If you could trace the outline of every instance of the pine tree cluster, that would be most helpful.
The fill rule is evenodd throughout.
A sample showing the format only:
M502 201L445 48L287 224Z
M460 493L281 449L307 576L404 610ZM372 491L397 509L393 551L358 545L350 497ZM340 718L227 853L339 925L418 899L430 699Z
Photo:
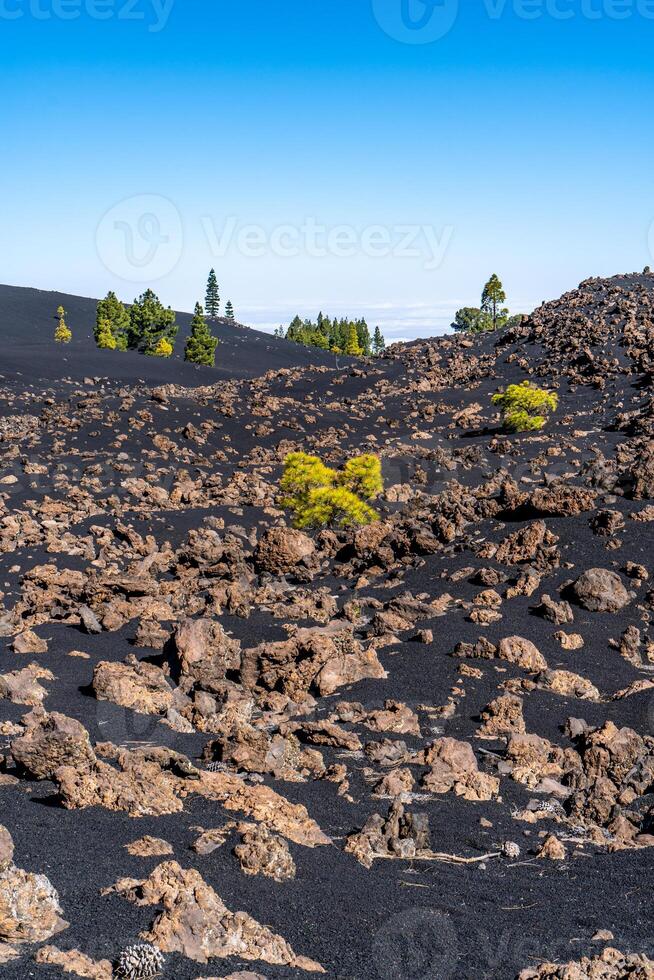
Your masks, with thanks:
M325 316L320 312L316 322L295 316L286 331L282 326L275 332L276 336L305 345L337 353L343 353L353 356L368 356L381 353L385 347L385 341L378 326L372 337L365 318L354 320L347 318L332 318Z
M152 289L148 289L127 308L111 290L103 300L98 302L94 335L97 346L102 349L123 351L131 349L150 356L169 358L174 353L175 341L179 330L174 310L164 306ZM200 365L214 366L216 348L219 342L212 334L206 321L202 305L197 302L184 354L185 360ZM215 269L209 273L206 292L207 315L213 319L218 315L220 303L219 289ZM60 325L54 335L57 341L67 343L72 335L64 323L64 310L59 308ZM227 319L235 320L233 305L228 301L225 313Z
M102 349L119 350L136 350L146 355L168 357L173 353L175 340L179 329L175 313L170 307L166 308L152 290L148 289L128 308L110 291L105 298L98 303L96 314L96 324L94 334L97 346Z

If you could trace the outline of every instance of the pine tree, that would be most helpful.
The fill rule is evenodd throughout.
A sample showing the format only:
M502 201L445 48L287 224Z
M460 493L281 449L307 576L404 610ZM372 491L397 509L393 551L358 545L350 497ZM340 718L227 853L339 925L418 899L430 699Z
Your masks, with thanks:
M70 342L72 338L72 332L66 324L65 321L65 311L62 305L57 309L57 315L59 319L58 325L55 331L54 338L57 343L62 343L66 344Z
M127 349L130 329L130 316L122 302L116 296L111 290L104 299L98 302L96 314L96 323L94 334L97 346L104 349L115 349L123 351Z
M351 322L348 327L347 338L345 346L345 354L352 356L360 356L362 353L362 349L359 344L359 342L356 323Z
M456 312L454 320L450 326L457 332L478 333L493 330L493 321L490 312L484 311L478 308L468 307L463 307Z
M215 270L212 268L209 273L206 290L205 303L206 312L212 319L218 316L220 307L220 302L219 287Z
M358 342L364 356L369 356L371 352L371 339L369 329L365 319L361 319L356 323Z
M372 345L374 354L378 356L385 349L386 345L385 340L378 324L375 329L373 341Z
M302 343L303 327L303 323L299 315L296 315L291 322L286 335L286 339L299 343Z
M94 334L97 346L100 349L115 350L118 346L112 330L111 322L107 318L103 318L97 321Z
M191 325L191 331L185 348L184 359L189 362L203 365L214 366L216 348L218 344L218 339L212 335L204 317L204 312L201 304L197 302Z
M342 349L340 346L340 336L336 319L335 318L331 321L328 321L329 350L336 354L341 353Z
M506 294L502 284L497 275L493 274L485 286L482 294L481 307L482 312L490 315L493 325L493 329L497 329L498 325L503 325L506 321L509 311L501 307L506 301Z
M128 339L128 348L138 350L147 355L162 356L161 352L160 341L165 341L172 351L179 327L175 322L175 312L169 308L165 308L152 290L148 288L134 303L130 309L130 323Z
M227 301L225 312L225 318L231 321L235 321L235 315L233 306L231 301Z

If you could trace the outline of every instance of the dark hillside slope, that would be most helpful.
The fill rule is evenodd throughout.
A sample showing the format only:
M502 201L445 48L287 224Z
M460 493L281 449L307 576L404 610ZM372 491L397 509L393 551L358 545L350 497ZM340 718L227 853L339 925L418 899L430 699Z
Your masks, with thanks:
M175 353L170 360L148 358L133 352L98 351L93 336L97 300L55 292L0 284L0 373L9 377L19 373L32 380L53 380L63 377L78 379L88 376L111 377L125 382L174 383L185 385L210 384L221 379L257 377L269 370L310 365L334 365L334 356L297 345L222 319L217 320L214 329L220 340L214 369L193 366L183 362L183 351L191 320L190 313L178 313L179 332ZM55 344L56 310L61 304L66 311L66 321L74 334L70 345Z

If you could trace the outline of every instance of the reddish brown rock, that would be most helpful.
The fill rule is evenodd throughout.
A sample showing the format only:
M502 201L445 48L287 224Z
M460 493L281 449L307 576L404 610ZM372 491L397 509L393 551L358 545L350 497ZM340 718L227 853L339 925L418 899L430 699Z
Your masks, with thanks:
M95 961L78 950L63 951L54 946L45 946L40 949L34 957L35 962L39 964L55 966L60 968L65 973L72 974L86 980L112 980L113 974L112 963L108 960Z
M237 671L240 667L240 643L229 638L219 623L206 619L187 619L177 627L175 634L176 651L179 662L179 670L187 688L198 682L205 686L224 683L229 671Z
M555 835L551 834L546 837L538 851L537 856L542 859L548 859L558 861L566 860L567 852L565 846Z
M654 961L643 954L624 954L613 948L608 947L595 957L584 957L579 961L572 961L565 964L556 964L548 962L523 970L520 974L518 980L652 980L654 976Z
M145 661L138 661L134 655L129 655L123 663L99 662L94 671L92 686L97 700L108 701L144 714L161 714L173 705L173 691L162 669Z
M576 599L583 608L591 611L616 613L628 605L632 597L625 587L619 575L609 570L598 568L594 568L583 573L574 584L573 591Z
M500 659L515 664L528 671L539 671L547 668L546 660L535 645L530 641L518 636L512 636L501 639L498 649L498 655Z
M293 572L300 563L304 562L315 553L315 544L309 536L298 530L281 526L271 528L264 532L259 538L254 555L255 564L259 570L270 572L274 574L281 575Z
M41 667L37 664L30 664L27 668L0 675L0 698L5 698L17 704L36 706L42 704L49 693L40 683L39 680L55 681L55 678L51 671Z
M173 847L165 840L147 835L124 846L130 855L138 857L162 857L172 855L174 851Z
M425 764L431 766L431 770L423 777L422 785L429 791L440 794L452 791L457 795L472 801L490 800L499 792L499 779L480 771L474 752L469 743L446 737L435 740L425 753Z
M162 910L157 916L150 929L142 934L142 938L166 953L179 953L199 963L206 963L211 960L235 956L245 960L260 960L268 963L316 972L324 972L323 968L315 962L297 954L281 936L277 935L244 912L231 913L220 897L203 879L197 871L184 869L176 862L167 862L158 866L146 880L136 883L131 880L117 883L113 890L139 906L160 906Z
M553 692L564 697L571 697L598 702L602 700L600 691L587 679L573 672L565 670L546 670L536 678L536 682L539 687Z
M234 852L239 860L242 871L247 875L260 875L272 878L279 882L290 880L296 876L296 868L287 843L283 838L270 832L264 825L254 825L243 829L242 842L234 848Z
M374 649L365 649L359 641L354 638L351 628L318 627L313 629L301 629L289 640L263 644L259 647L244 653L244 670L247 678L269 690L280 690L295 701L301 701L307 693L316 693L324 697L335 692L339 687L368 678L378 679L387 677Z
M0 827L0 940L12 943L35 943L44 941L69 927L68 923L64 921L57 892L45 875L26 872L13 864L13 842L5 827Z
M42 654L47 652L48 648L47 642L39 637L32 630L28 630L14 637L13 646L13 650L18 653L23 654Z
M344 851L353 855L360 864L370 870L376 858L394 857L402 859L409 859L429 854L430 836L428 819L425 814L414 814L407 812L401 803L396 802L391 805L386 818L374 813L366 822L361 830L348 836Z
M494 699L481 713L482 724L477 733L477 737L493 739L499 737L509 735L515 732L524 733L526 729L523 713L523 702L518 696L507 694Z
M63 766L69 766L82 771L95 762L95 755L91 746L88 733L81 723L58 712L46 713L42 708L37 708L23 719L27 729L25 734L11 743L10 752L16 764L37 779L52 779L56 771Z

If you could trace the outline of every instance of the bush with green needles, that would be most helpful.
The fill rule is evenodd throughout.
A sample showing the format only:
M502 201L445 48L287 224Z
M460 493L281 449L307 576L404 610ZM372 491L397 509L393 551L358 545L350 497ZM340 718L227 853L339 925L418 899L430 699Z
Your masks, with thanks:
M503 416L503 424L508 431L515 432L537 431L543 428L550 413L556 410L558 406L558 394L539 388L527 380L520 384L509 385L504 393L498 393L492 397L493 404L500 406Z
M292 509L294 527L301 528L335 526L364 526L379 519L379 514L366 502L381 494L383 487L380 459L373 455L364 455L349 460L340 472L327 466L317 457L301 452L288 454L284 462L284 470L280 486L282 505Z

